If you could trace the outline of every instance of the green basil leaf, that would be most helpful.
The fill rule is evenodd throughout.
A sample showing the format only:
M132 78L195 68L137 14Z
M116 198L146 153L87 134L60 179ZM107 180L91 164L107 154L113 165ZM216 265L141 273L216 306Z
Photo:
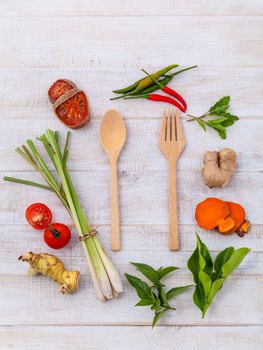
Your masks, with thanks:
M166 295L168 300L169 300L175 297L181 293L182 293L191 287L193 287L193 285L189 285L187 286L182 286L173 288L168 291Z
M145 299L150 301L151 300L152 300L154 304L155 300L155 298L149 285L140 279L134 276L127 274L125 274L126 277L128 281L135 289L139 297L144 300Z
M160 299L157 298L155 303L156 304L152 305L151 310L159 310L161 307L161 303Z
M213 115L216 115L221 112L225 112L228 109L230 101L230 96L225 96L218 101L209 109L209 113Z
M153 304L153 300L143 299L142 299L134 306L149 306Z
M222 124L224 127L228 127L233 125L235 123L234 120L228 119L227 119L226 120L222 122Z
M221 272L222 267L229 259L233 253L234 252L234 248L232 247L228 247L222 251L217 255L214 263L214 267L217 274L217 276L219 276Z
M170 273L178 269L178 267L172 266L168 266L170 267L166 267L164 268L162 267L157 270L158 276L159 276L159 280L160 280L165 276Z
M145 264L132 262L130 263L135 266L145 277L149 279L152 283L157 284L159 280L159 276L157 271L150 266Z
M165 309L161 310L163 311L157 312L156 312L154 317L153 320L152 324L152 328L154 328L154 327L158 322L163 315L169 310Z
M222 277L226 278L227 277L237 268L245 257L250 251L250 249L248 248L240 248L236 250L235 250L229 259L222 267Z
M213 282L211 287L210 292L207 298L207 303L210 305L215 295L221 288L222 287L225 280L224 278L220 278L222 279L218 279Z
M211 287L212 282L212 278L207 274L203 271L199 271L199 280L203 287L205 296L206 298L209 295Z

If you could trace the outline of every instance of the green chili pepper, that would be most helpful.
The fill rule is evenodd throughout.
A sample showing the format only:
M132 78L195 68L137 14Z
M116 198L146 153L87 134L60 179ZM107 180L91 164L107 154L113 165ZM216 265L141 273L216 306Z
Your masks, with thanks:
M197 65L189 67L180 70L174 73L168 75L158 81L161 85L166 86L173 78L175 76L183 72L197 67ZM143 91L139 91L136 95L141 95L148 94L157 90L161 88L160 87L158 83L155 83L155 84L147 88L142 90Z
M113 100L123 98L127 96L138 95L143 95L151 93L159 89L159 88L158 84L154 84L150 86L145 88L142 90L137 91L137 88L135 88L132 90L126 91L126 93L123 92L123 94L117 97L110 99ZM165 77L161 79L159 81L163 86L165 86L171 81L173 77L183 72L197 67L197 65L193 66L187 67L171 74L167 75L164 73L165 74L161 74ZM140 80L133 84L135 87L135 83L137 87L138 86L139 82L146 78L144 78ZM119 91L121 90L116 90L113 92ZM155 73L150 76L154 76ZM129 87L125 88L128 89ZM132 87L132 86L133 85L129 86Z
M145 77L137 81L133 84L125 88L112 91L115 93L121 93L125 95L128 93L133 94L137 94L137 92L142 90L145 88L154 84L153 80L149 77ZM170 70L174 68L178 67L178 64L174 64L166 67L156 72L151 75L155 80L157 80L166 73ZM110 100L122 98L122 96L119 96L117 97Z
M111 92L119 94L124 94L129 92L135 89L140 81L145 78L142 78L131 85L125 88L117 90L114 90Z

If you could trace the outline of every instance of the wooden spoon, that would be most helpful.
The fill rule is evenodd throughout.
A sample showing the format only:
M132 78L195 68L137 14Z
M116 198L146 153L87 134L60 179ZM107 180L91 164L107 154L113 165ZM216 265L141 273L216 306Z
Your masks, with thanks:
M111 214L112 226L111 245L111 249L115 251L120 250L120 238L119 215L118 195L117 172L117 163L119 155L125 143L126 139L126 130L124 122L121 116L117 110L110 109L106 112L102 120L100 127L100 139L102 146L106 153L107 153L111 169Z

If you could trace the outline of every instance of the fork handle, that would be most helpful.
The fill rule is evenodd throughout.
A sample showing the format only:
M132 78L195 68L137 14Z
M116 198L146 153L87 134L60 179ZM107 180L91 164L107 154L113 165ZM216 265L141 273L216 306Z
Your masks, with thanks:
M178 226L177 205L176 181L176 163L174 162L169 162L169 230L168 243L169 249L174 251L179 249L179 243Z

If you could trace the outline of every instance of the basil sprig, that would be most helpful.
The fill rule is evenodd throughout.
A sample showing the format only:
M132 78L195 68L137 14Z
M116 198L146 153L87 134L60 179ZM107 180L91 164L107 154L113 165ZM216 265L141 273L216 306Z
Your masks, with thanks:
M213 263L213 262L208 249L205 245L197 234L197 247L191 256L188 261L188 269L192 272L194 280L196 284L193 296L193 300L195 304L202 312L202 318L204 318L207 310L210 306L216 294L222 287L227 278L240 264L250 250L249 248L240 248L235 250L233 247L229 247L220 252Z
M195 120L199 125L205 132L207 126L213 128L218 134L222 139L226 139L227 132L226 128L233 125L239 118L232 114L227 111L229 107L230 101L230 96L225 96L218 101L210 108L208 112L204 113L201 117L197 117L190 115L189 116L193 118L188 120L189 121ZM202 119L209 116L216 116L220 118L205 120Z
M171 307L169 303L170 300L178 295L188 289L192 285L176 287L171 289L167 292L164 290L165 284L161 283L161 279L170 273L178 269L178 268L174 266L164 267L166 268L161 267L157 270L148 265L140 263L136 263L132 262L131 264L135 266L137 270L141 272L151 283L151 285L142 280L135 276L129 274L125 274L128 281L136 291L138 296L140 299L138 303L134 306L151 306L151 310L155 311L152 323L152 327L154 327L165 313L170 310L175 310L175 308Z

